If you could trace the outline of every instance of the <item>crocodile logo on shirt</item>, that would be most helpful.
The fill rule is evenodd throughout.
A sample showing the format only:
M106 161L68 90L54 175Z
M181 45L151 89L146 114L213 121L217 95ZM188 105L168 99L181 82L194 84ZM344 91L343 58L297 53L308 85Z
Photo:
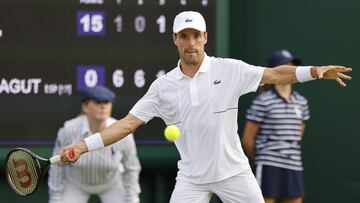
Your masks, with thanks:
M215 80L214 83L214 85L220 84L221 82L221 80Z

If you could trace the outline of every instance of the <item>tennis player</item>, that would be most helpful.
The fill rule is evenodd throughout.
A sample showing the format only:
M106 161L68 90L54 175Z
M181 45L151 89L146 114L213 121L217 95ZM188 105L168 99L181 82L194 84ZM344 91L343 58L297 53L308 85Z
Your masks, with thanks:
M170 72L154 81L147 92L135 105L127 116L101 131L80 141L63 148L61 152L62 162L73 163L85 152L97 150L109 145L122 139L153 118L158 117L162 118L167 125L174 124L178 126L183 135L174 142L182 158L178 163L179 169L176 180L176 184L169 202L176 203L205 203L209 202L214 192L223 202L236 202L257 203L264 202L259 186L250 168L248 161L242 149L237 129L238 100L240 96L250 92L256 91L260 84L288 84L319 79L334 79L342 86L346 86L342 79L352 79L342 72L351 72L350 68L339 66L324 66L320 67L310 66L295 66L285 65L273 68L267 68L250 65L240 60L210 57L203 51L208 38L205 20L199 12L185 11L175 17L173 27L173 41L178 50L180 58L176 67ZM70 158L65 152L71 149L75 149L75 158Z

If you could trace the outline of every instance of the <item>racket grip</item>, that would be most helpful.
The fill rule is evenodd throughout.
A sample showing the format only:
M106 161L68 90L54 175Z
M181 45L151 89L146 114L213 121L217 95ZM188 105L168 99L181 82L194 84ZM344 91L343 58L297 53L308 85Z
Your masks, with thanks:
M61 159L60 155L56 155L56 156L51 157L49 160L51 164L57 164L61 163ZM74 150L75 149L72 149L68 151L67 154L71 159L74 158L75 155Z
M75 155L74 150L75 149L72 149L67 152L67 153L69 157L69 158L73 159Z
M49 160L51 164L57 164L61 163L61 160L60 155L56 155L56 156L51 157Z

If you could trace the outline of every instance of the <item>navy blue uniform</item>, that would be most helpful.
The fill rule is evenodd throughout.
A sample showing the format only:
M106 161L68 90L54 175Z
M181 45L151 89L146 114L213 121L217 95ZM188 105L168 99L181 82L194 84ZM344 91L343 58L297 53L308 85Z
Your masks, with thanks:
M256 136L255 145L256 149L255 162L256 169L255 174L265 196L274 197L288 197L303 196L304 193L302 173L303 168L302 164L301 149L301 134L302 124L310 118L308 104L307 100L295 91L292 92L288 101L279 95L275 88L261 94L254 100L247 112L247 120L262 124Z

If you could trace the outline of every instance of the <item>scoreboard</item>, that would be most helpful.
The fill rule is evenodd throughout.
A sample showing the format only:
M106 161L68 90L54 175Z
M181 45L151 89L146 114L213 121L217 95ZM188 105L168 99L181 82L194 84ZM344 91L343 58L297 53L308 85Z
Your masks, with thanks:
M117 96L113 108L113 117L121 118L127 114L131 108L146 92L151 83L157 78L174 68L179 58L177 50L172 41L172 26L174 18L180 11L193 10L202 13L207 23L207 30L209 34L209 39L205 49L208 55L213 55L215 51L215 44L216 0L50 0L0 0L0 145L53 145L58 130L66 120L77 116L81 107L79 92L86 87L91 87L95 85L103 85L113 90ZM134 135L138 144L159 144L166 143L163 137L163 131L165 124L159 119L154 119L146 125L139 128Z

